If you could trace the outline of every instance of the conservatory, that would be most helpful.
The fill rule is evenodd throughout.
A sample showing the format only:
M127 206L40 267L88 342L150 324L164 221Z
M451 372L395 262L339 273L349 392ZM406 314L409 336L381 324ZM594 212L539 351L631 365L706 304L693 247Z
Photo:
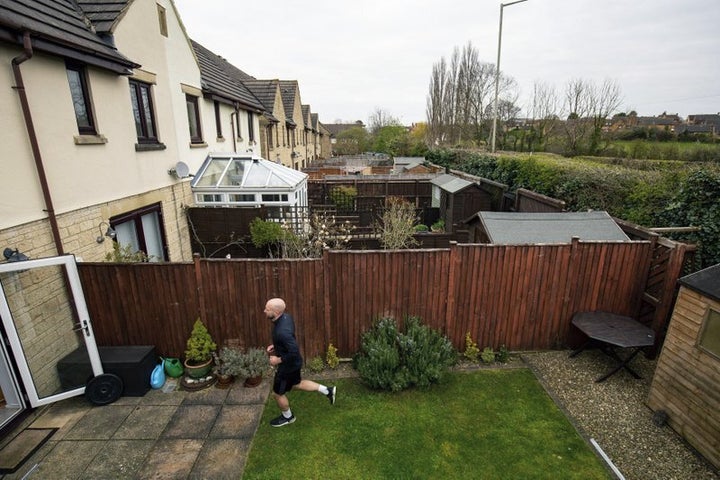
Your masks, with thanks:
M228 207L258 207L262 206L289 207L307 207L307 174L295 170L250 154L231 154L210 154L206 159L191 183L192 192L197 206Z

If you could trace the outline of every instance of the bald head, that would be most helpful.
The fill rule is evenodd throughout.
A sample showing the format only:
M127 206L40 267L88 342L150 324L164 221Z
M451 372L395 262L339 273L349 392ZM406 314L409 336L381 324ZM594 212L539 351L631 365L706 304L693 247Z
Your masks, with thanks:
M286 308L286 305L283 299L279 298L272 298L266 302L264 313L266 314L267 318L274 321L283 314Z

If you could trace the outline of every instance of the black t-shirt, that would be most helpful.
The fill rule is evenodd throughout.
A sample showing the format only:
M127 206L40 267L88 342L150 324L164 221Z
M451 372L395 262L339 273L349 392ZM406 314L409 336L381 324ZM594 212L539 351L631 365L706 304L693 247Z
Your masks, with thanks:
M282 359L282 363L278 365L278 372L290 372L298 370L302 367L303 361L295 336L295 327L293 319L289 314L283 313L274 323L272 337L275 352L274 354Z

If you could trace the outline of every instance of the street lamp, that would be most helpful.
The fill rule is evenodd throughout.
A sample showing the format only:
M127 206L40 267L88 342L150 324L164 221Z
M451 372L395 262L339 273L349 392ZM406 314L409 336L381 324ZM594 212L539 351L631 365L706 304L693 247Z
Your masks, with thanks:
M500 5L499 32L498 39L498 47L496 67L495 86L493 118L491 144L491 151L493 154L496 150L496 134L497 128L498 106L499 83L500 73L500 61L501 51L502 31L503 11L504 7L527 1L528 0L518 0Z

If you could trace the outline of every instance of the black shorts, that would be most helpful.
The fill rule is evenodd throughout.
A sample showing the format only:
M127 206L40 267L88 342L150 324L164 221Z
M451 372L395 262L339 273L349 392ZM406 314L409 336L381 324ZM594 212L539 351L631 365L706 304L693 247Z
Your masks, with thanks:
M288 372L276 371L274 379L273 392L278 395L283 395L292 389L293 387L301 382L301 372L300 369Z

